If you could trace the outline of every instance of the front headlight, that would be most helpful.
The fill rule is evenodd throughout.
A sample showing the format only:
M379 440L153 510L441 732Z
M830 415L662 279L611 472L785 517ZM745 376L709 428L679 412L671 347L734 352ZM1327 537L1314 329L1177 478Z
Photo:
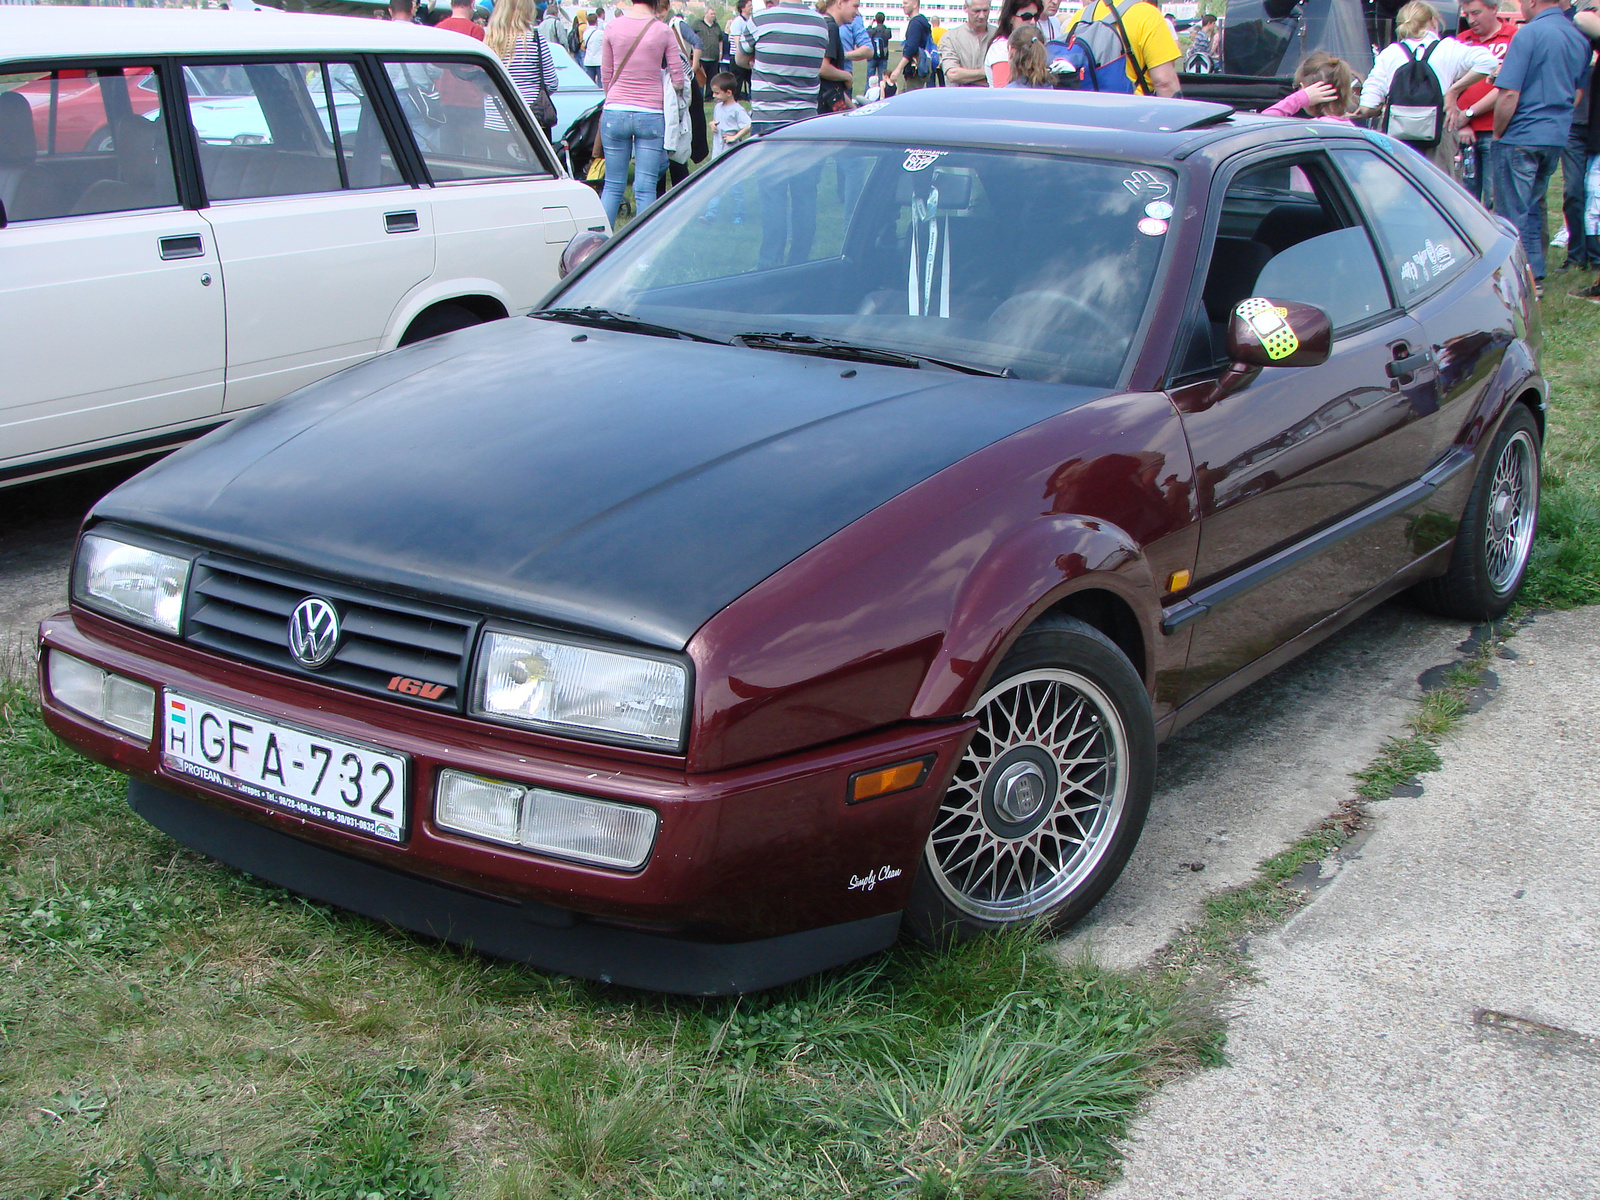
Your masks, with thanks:
M557 732L620 741L672 752L681 748L687 703L688 672L681 663L493 631L486 633L478 661L473 703L476 714Z
M71 580L74 597L109 614L163 633L177 635L181 630L182 611L191 561L96 534L83 536Z

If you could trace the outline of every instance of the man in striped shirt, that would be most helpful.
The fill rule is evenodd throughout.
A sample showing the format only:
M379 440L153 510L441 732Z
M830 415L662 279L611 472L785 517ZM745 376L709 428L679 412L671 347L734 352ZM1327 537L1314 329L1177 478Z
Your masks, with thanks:
M811 4L793 0L779 0L753 15L736 54L739 65L751 68L752 133L758 137L818 112L821 67L829 44L828 20ZM816 174L804 168L787 175L770 172L759 181L762 230L758 270L809 261L816 225Z
M753 133L758 136L817 112L820 68L826 53L829 39L826 19L812 4L794 0L782 0L754 14L737 50L737 62L752 70L751 92Z

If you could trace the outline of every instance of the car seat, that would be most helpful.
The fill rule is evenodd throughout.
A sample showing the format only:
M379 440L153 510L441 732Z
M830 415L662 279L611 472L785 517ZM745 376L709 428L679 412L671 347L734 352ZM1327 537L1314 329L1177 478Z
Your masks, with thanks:
M91 184L72 207L72 216L158 207L177 204L175 187L165 151L163 128L158 123L135 116L120 119L115 126L114 139L117 179L103 178Z
M12 211L15 194L24 175L34 167L37 151L37 143L33 123L31 107L24 96L14 91L0 93L0 204L4 205L10 218L17 216Z

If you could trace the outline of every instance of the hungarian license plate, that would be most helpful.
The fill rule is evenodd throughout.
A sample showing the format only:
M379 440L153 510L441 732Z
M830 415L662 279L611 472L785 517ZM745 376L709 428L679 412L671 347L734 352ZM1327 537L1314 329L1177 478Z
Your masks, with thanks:
M167 690L163 706L163 764L166 770L229 789L258 801L395 843L405 839L407 812L407 758L290 725L249 712Z

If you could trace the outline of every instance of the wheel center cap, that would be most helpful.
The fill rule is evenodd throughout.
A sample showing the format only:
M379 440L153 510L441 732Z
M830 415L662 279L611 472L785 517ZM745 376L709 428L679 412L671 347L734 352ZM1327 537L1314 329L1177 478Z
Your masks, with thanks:
M1055 806L1059 781L1058 767L1048 751L1035 743L1013 746L990 766L981 790L982 820L991 833L1002 839L1018 839L1028 837L1049 817Z
M994 793L996 806L1005 817L1014 822L1025 821L1036 814L1045 801L1047 790L1047 782L1041 767L1030 761L1020 761L1012 764L1002 772L997 780Z
M1512 497L1509 491L1502 491L1495 499L1492 510L1491 520L1497 530L1502 530L1508 526L1512 504Z

